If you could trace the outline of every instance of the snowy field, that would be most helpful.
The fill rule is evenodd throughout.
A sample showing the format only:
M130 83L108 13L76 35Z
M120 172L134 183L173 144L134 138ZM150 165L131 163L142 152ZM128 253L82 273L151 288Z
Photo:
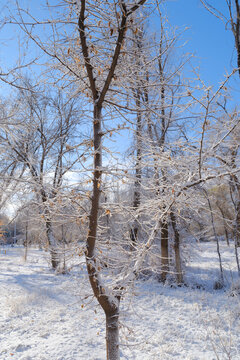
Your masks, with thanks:
M191 286L178 288L160 284L153 280L149 280L137 283L131 294L122 302L121 325L121 359L158 360L195 360L240 359L240 344L239 340L240 324L240 295L232 296L231 278L236 276L235 260L226 246L221 243L227 286L225 290L213 290L213 285L218 276L218 265L214 244L198 244L194 252L194 259L187 265L185 277ZM0 260L0 360L105 360L105 320L101 310L93 298L87 281L80 266L74 266L69 275L56 275L49 269L46 252L35 249L30 250L27 262L23 261L23 249L19 247L1 247Z

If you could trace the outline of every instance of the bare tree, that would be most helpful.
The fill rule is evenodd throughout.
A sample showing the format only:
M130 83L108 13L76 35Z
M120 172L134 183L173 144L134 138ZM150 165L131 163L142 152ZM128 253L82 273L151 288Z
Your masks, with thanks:
M22 167L22 172L25 172L25 182L28 182L41 204L40 211L44 219L46 228L46 233L50 249L52 266L55 270L58 266L60 261L57 248L58 248L57 242L54 235L52 220L52 212L56 210L56 201L63 182L63 176L73 167L74 159L70 162L66 161L70 149L67 145L72 132L76 126L76 110L74 101L63 100L63 96L59 94L55 97L44 95L40 93L33 93L29 84L24 86L29 87L29 91L21 90L15 103L18 103L17 111L12 116L19 125L17 126L8 124L8 131L2 132L1 141L5 144L10 159Z
M119 346L119 328L118 324L119 312L119 304L121 296L121 289L115 289L115 295L108 295L101 283L97 266L97 261L95 251L97 237L98 221L99 205L101 190L102 166L102 108L107 93L114 78L115 71L119 60L121 49L123 45L128 26L131 26L132 14L140 8L145 2L145 0L140 1L134 5L130 6L122 1L117 4L118 10L115 15L117 31L114 50L111 59L106 77L100 89L97 86L94 74L95 70L90 58L89 48L87 41L87 32L85 20L87 11L93 10L90 2L86 2L83 0L80 5L80 13L78 22L82 53L84 58L94 109L93 113L94 149L94 161L93 188L91 210L89 220L89 233L87 239L86 259L89 278L93 291L104 311L106 316L106 328L107 358L110 360L120 359ZM100 11L104 11L103 6Z
M177 120L177 108L181 108L182 96L181 92L185 86L181 78L184 66L188 59L183 57L179 62L171 62L172 56L177 47L178 35L173 31L170 36L164 19L160 12L160 22L161 28L158 45L156 47L156 61L154 69L154 73L149 72L145 77L149 79L154 78L154 92L150 92L150 82L145 86L144 93L145 106L148 109L146 119L146 127L149 138L148 143L153 155L153 176L155 180L155 197L162 200L162 207L163 213L167 206L164 202L164 198L168 193L170 179L169 174L172 170L171 169L172 164L167 164L163 159L161 166L158 159L170 158L176 153L178 148L177 141L184 127L184 114L181 120ZM164 216L160 215L161 219L160 235L161 251L161 281L165 282L169 271L170 250L169 231L169 223L171 224L175 240L174 248L178 278L182 283L182 277L180 253L180 238L177 226L177 216L174 212L173 207L171 213ZM170 137L170 133L175 134Z
M131 29L137 30L138 25L145 17L135 16L143 6L146 0L141 0L133 2L117 1L111 1L106 5L104 1L88 1L83 0L75 2L64 2L64 9L68 12L66 13L60 8L56 8L58 19L38 21L26 9L22 9L19 3L16 15L12 14L12 21L19 25L28 37L52 60L48 67L55 71L54 83L61 87L67 86L71 83L75 83L75 95L84 94L93 108L92 130L94 135L89 141L89 149L93 147L92 155L93 159L92 177L91 181L93 185L89 218L89 229L86 244L86 261L89 278L94 293L106 315L107 358L112 359L119 359L118 319L119 315L119 306L121 295L121 286L116 287L110 291L101 283L98 257L96 253L96 246L98 238L100 207L100 198L102 191L102 176L104 168L102 162L102 147L104 135L113 131L104 129L103 118L107 106L115 111L117 108L121 109L125 90L125 80L132 75L131 69L127 69L127 63L125 59L127 51L127 32ZM35 33L41 24L50 25L51 34L44 42L44 35ZM62 24L69 25L69 31L62 30ZM49 217L46 213L47 220L46 224L50 224ZM46 196L42 193L44 204ZM33 173L33 165L30 169ZM51 226L47 227L51 230Z

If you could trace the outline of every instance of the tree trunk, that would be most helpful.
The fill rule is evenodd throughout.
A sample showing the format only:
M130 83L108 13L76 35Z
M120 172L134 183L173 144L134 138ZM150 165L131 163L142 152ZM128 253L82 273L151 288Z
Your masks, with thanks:
M238 177L235 175L231 175L231 178L234 190L235 190L236 196L237 197L236 202L234 200L232 194L231 196L232 200L235 210L236 215L235 217L234 232L234 236L235 254L238 271L239 277L240 275L240 266L238 254L238 247L240 247L240 183ZM233 157L233 158L232 162L234 166L232 167L236 168L235 160L236 156L236 151L232 153Z
M137 243L138 232L138 228L135 222L134 222L133 226L130 230L130 235L131 245L131 249L133 250L135 249L136 241Z
M176 275L177 281L178 285L179 285L183 284L183 276L181 262L180 243L180 238L178 228L177 230L176 219L175 215L172 211L170 214L171 222L174 233L174 247L175 257Z
M231 18L232 27L232 31L235 39L235 45L237 52L237 64L239 76L240 76L240 11L239 0L235 0L236 13L236 17L235 24Z
M47 220L46 223L46 231L48 242L50 248L51 260L52 267L55 271L58 268L60 261L57 247L56 240L53 234L52 227L50 220Z
M238 254L238 248L236 242L236 240L234 246L235 244L235 255L236 261L238 272L239 278L240 276L240 266Z
M209 198L207 190L206 191L203 187L203 191L207 199L209 207L211 217L211 221L213 230L214 237L217 245L217 251L219 259L220 275L220 277L219 282L216 283L217 285L216 289L219 289L223 287L224 285L223 269L221 255L219 243L219 240L216 231L213 214L211 203Z
M94 131L94 163L93 186L93 192L91 200L91 210L89 218L89 230L86 247L86 261L89 278L94 294L105 313L106 319L106 332L107 354L107 360L120 360L119 349L119 323L118 325L119 310L120 296L107 296L104 288L101 283L99 271L96 265L97 261L96 262L95 246L97 238L98 219L99 205L101 192L102 164L102 144L101 121L101 115L102 107L95 104L94 111L94 119L93 123Z
M120 359L119 340L119 313L118 308L117 310L113 312L108 314L107 312L106 317L106 340L107 356L107 360L118 360Z
M235 223L236 231L236 243L237 247L240 247L240 187L239 185L238 192L238 197L236 209L236 219Z
M27 221L25 229L25 234L24 249L25 247L24 255L24 259L25 263L27 259L28 247L28 218Z
M234 230L234 234L235 254L238 271L239 277L240 275L240 267L238 253L238 249L240 246L240 185L238 179L236 179L235 182L235 184L237 192L237 199L235 208L236 210L236 214Z
M165 220L164 220L161 225L161 281L164 282L166 281L167 275L169 271L169 260L168 241L168 222Z
M222 209L221 205L217 200L216 204L218 208L221 213L223 221L224 230L225 234L225 238L228 246L230 246L228 232L227 226L224 213Z
M44 210L44 217L46 229L46 234L48 242L49 248L50 248L51 260L52 267L55 271L58 267L60 262L57 245L56 240L53 233L52 227L52 223L50 211L49 211L47 203L48 201L48 197L43 187L41 190L41 199L43 204Z
M142 156L142 118L140 110L141 105L140 96L140 91L138 88L135 94L134 94L137 111L136 137L136 145L137 149L136 156L135 175L135 179L133 199L133 208L135 211L139 208L140 204L140 192L142 172L141 164ZM138 225L137 220L135 220L130 232L130 236L132 247L132 249L135 249L138 237Z

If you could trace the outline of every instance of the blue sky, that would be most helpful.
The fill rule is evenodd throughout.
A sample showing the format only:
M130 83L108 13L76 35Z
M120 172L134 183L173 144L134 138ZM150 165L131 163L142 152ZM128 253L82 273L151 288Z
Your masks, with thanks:
M189 27L182 35L180 43L186 43L183 49L184 52L194 54L196 58L191 62L195 66L199 66L199 72L203 80L209 85L215 84L216 88L218 83L224 80L224 75L231 72L236 65L236 55L234 47L234 40L231 31L225 29L225 24L206 11L199 0L166 0L164 6L171 25L177 27L182 31L185 27ZM11 26L0 31L0 67L4 68L13 63L18 56L18 45L16 40L18 35L18 29ZM236 75L234 80L231 81L231 85L235 92L234 99L238 101L240 89L240 79ZM217 3L217 6L222 6L221 10L226 13L224 6L225 0L218 1L212 0L212 3ZM34 10L39 5L38 1L34 6ZM13 41L9 42L10 37Z
M194 63L200 66L200 74L204 81L209 85L216 84L223 81L225 73L231 73L232 69L236 66L236 55L234 45L234 39L230 30L226 30L223 22L215 17L206 10L201 3L200 0L166 0L165 6L169 20L171 25L179 27L180 29L189 28L183 35L182 42L187 41L183 51L192 53L196 56ZM234 81L230 82L233 89L237 92L234 97L239 96L240 82L239 78L236 76ZM216 0L211 2L227 15L226 9L224 7L225 0L217 1Z

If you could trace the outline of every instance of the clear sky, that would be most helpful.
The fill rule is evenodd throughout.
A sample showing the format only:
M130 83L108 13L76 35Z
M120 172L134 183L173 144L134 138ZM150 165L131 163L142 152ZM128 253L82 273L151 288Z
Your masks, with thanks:
M187 42L183 51L192 53L196 56L195 63L200 66L200 74L204 81L209 85L215 84L223 81L225 73L231 73L232 69L237 66L236 63L236 54L234 46L234 39L231 31L226 29L224 23L215 17L206 10L199 0L166 0L165 5L166 11L171 25L179 27L180 29L189 28L183 35L183 40ZM231 82L231 84L235 91L234 98L240 97L240 79L235 75L235 80ZM226 0L212 0L211 2L227 15L226 9L224 6Z
M216 84L224 80L224 75L231 72L236 65L236 53L234 47L234 40L231 31L225 29L225 24L206 11L199 0L166 0L164 6L171 25L177 27L182 30L186 27L189 29L183 33L181 43L187 42L182 51L194 54L196 58L191 62L195 66L199 66L199 72L203 80L209 85ZM19 54L19 46L17 42L18 30L16 27L9 26L0 31L0 67L4 69L9 65L15 62ZM237 102L240 97L240 80L236 74L235 80L231 81L231 85L235 92L233 97ZM226 9L224 9L225 0L210 0L214 4L227 14ZM39 1L32 1L31 6L36 10L40 5ZM13 41L8 41L11 37Z

